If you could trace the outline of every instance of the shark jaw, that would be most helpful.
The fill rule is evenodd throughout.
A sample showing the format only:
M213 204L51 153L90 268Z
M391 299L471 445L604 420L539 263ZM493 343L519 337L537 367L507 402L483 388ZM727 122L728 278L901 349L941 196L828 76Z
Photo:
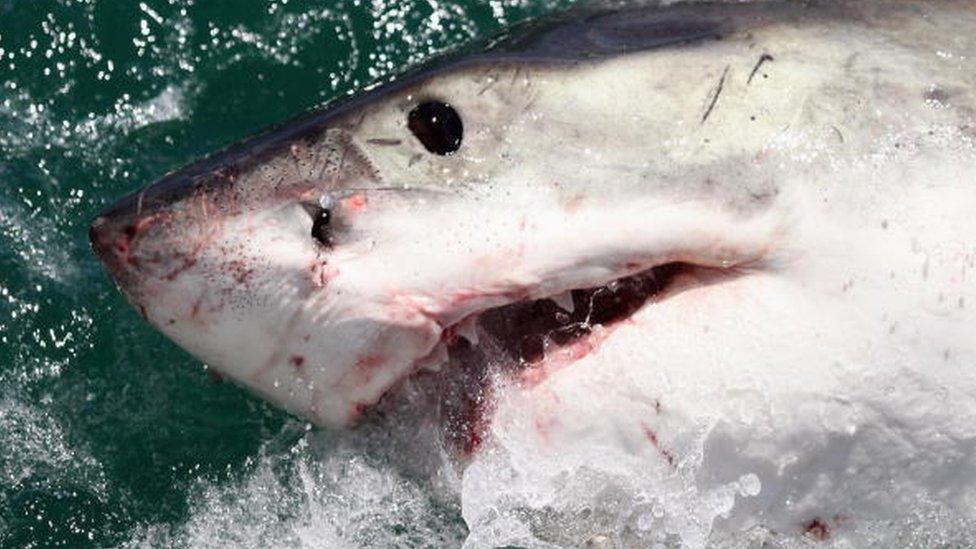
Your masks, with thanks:
M596 287L567 291L555 296L520 301L479 312L446 329L441 343L432 355L438 357L427 368L412 375L423 377L433 371L449 380L445 384L451 394L440 400L440 414L445 437L462 456L471 456L487 438L497 387L514 385L528 391L543 383L554 373L571 367L583 358L592 358L620 325L626 324L643 309L681 292L707 285L718 284L746 274L748 268L711 268L676 262L665 264Z

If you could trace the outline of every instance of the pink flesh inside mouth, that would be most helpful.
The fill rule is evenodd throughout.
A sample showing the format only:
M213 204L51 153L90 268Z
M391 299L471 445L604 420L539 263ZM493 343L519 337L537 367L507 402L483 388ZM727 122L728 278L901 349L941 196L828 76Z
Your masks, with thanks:
M484 311L466 322L469 327L466 335L460 335L458 325L447 328L444 337L449 359L447 365L439 372L419 371L414 377L441 376L440 414L447 442L461 457L469 457L485 443L493 409L494 387L499 378L528 389L541 383L553 372L567 367L597 350L602 342L618 327L644 306L664 298L672 291L673 281L685 275L705 274L706 278L731 276L730 272L683 263L669 263L597 287L572 290L572 310L568 310L551 299L524 300ZM469 338L473 329L476 341Z

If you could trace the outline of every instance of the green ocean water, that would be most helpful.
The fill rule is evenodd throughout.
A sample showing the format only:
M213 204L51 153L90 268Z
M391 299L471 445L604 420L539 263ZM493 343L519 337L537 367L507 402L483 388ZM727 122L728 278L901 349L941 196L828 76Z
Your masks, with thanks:
M456 504L429 496L423 483L385 472L382 451L372 453L311 428L233 386L210 378L201 365L148 326L122 299L88 249L87 223L113 199L191 160L382 77L395 74L454 47L494 33L511 23L565 6L569 0L360 1L298 0L0 0L0 547L173 546L450 546L464 540L465 528Z

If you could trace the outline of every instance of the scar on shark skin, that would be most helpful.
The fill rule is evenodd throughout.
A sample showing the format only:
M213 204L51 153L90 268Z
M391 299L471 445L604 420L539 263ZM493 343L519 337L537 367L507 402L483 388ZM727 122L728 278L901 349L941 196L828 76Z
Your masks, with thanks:
M366 140L366 143L374 145L385 146L397 146L401 144L402 140L394 138L371 138Z
M711 97L705 112L704 113L701 120L701 124L705 123L712 112L724 87L724 83L731 67L728 64L723 71L717 84L711 93Z
M774 61L774 57L767 53L763 53L752 70L747 80L747 84L751 84L753 79L763 64L769 61Z

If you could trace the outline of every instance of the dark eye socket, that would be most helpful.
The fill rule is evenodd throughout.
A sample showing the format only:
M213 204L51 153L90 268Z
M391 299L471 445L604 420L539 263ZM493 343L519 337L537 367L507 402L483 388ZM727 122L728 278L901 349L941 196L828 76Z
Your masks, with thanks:
M429 152L440 155L448 155L458 150L461 144L463 133L463 124L455 109L446 103L430 101L420 104L411 110L408 116L408 127Z
M331 246L332 241L330 224L332 220L332 214L329 208L319 206L309 213L312 217L311 236L319 241L326 246Z

